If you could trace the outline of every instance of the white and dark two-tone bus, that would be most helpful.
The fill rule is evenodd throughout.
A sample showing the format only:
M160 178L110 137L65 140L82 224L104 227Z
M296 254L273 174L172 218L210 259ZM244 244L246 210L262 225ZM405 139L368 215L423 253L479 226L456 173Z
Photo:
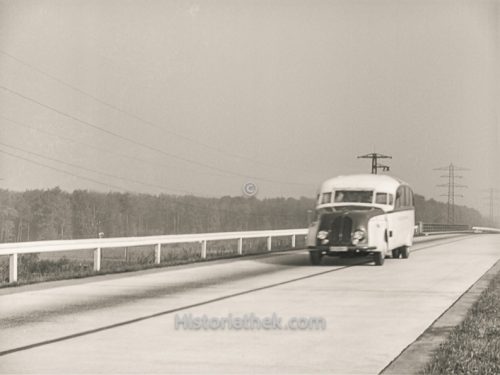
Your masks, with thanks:
M323 256L343 256L372 255L376 265L382 265L386 256L390 255L394 258L409 258L409 248L413 242L415 219L413 193L409 185L399 179L386 175L365 174L357 175L339 176L325 181L321 186L316 206L317 220L310 225L307 240L307 245L310 254L311 264L319 265Z

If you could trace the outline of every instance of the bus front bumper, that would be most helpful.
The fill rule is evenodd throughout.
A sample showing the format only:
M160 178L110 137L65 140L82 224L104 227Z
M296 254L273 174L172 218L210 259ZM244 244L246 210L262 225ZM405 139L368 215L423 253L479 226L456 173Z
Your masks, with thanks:
M318 252L322 255L332 256L339 255L366 255L373 254L378 249L374 246L366 246L348 245L346 246L325 246L309 247L309 252Z

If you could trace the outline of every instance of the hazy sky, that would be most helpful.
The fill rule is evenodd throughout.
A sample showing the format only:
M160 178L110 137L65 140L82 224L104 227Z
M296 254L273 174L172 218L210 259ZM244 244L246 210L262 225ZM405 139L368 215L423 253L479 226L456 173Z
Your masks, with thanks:
M250 180L259 186L259 197L286 196L313 196L321 180L339 174L369 172L370 163L355 156L374 151L391 155L391 173L409 182L419 194L444 200L436 184L447 182L435 168L453 163L471 170L462 172L465 198L456 200L487 212L486 193L480 190L500 186L499 165L499 1L402 1L334 1L258 1L212 0L200 1L0 0L0 173L0 187L18 190L59 186L65 190L81 189L210 195L240 195L242 185Z

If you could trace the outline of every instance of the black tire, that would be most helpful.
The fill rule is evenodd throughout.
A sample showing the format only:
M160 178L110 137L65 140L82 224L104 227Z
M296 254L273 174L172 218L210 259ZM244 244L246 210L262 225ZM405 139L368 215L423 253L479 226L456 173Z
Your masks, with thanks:
M374 258L374 261L375 265L380 266L382 266L384 263L385 259L385 255L381 252L377 252L373 254Z
M403 259L408 259L410 255L409 247L407 246L403 246L401 249L401 254Z
M396 259L400 258L401 253L399 248L397 248L392 250L392 258Z
M322 256L320 252L316 251L310 251L309 253L310 257L310 261L312 265L319 265L321 264Z

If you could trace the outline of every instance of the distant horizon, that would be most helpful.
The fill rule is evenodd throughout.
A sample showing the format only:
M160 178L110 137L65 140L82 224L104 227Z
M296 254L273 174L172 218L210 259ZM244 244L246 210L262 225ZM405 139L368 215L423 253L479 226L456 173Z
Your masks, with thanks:
M0 190L18 193L22 193L30 191L47 191L59 188L62 192L71 194L76 191L85 191L90 193L107 194L112 193L138 195L148 195L154 197L158 197L162 195L180 197L191 197L205 199L219 199L228 197L231 198L253 199L261 201L268 199L293 199L298 200L305 199L309 199L314 202L317 200L316 196L311 197L305 196L294 197L280 196L259 197L258 195L252 196L246 196L242 194L238 195L208 196L202 196L186 194L182 195L178 195L170 193L155 193L157 194L129 191L105 191L86 189L75 189L71 191L62 189L58 186L52 187L27 189L23 191L0 188ZM431 200L446 206L447 202L440 201L433 198L429 198L424 195L414 191L414 195L422 197L426 201L431 201ZM456 203L455 204L456 207L461 207L475 210L480 213L483 218L487 220L487 216L480 211L473 207Z

